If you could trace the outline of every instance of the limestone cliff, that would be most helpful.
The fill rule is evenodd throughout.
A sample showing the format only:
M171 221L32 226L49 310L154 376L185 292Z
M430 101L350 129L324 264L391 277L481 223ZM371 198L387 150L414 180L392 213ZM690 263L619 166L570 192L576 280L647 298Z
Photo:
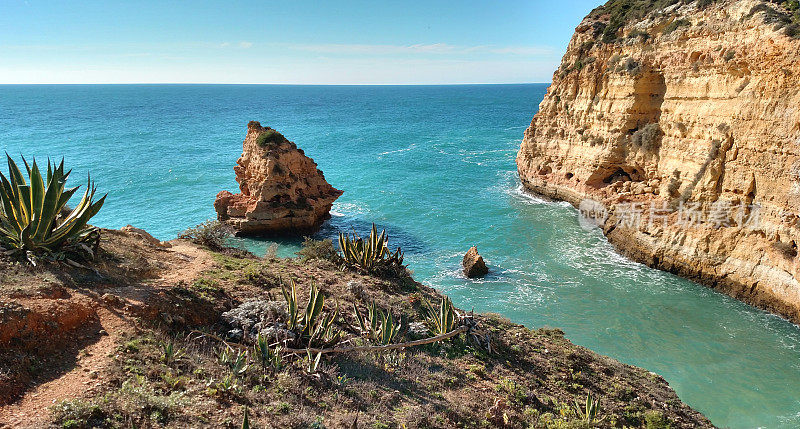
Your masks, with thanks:
M609 240L634 259L715 287L738 298L800 323L800 268L798 264L800 179L800 42L792 37L794 30L788 10L755 0L687 1L645 11L639 18L625 21L612 11L613 0L586 17L577 28L544 100L526 133L516 160L523 185L534 192L592 209L586 198L600 203L592 210Z
M342 193L328 183L314 161L305 155L303 151L275 130L263 127L256 121L248 123L248 132L243 144L243 153L234 168L241 192L235 195L225 190L218 194L214 205L220 220L229 224L240 234L304 233L312 231L320 225L329 214L332 204Z

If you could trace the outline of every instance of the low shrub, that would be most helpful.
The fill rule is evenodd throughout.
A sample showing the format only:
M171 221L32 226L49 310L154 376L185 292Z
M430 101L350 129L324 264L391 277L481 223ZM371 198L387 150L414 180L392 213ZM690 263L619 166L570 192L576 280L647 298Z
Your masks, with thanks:
M105 414L99 405L93 402L79 399L69 400L57 404L52 407L52 411L55 421L60 424L62 428L69 429L77 429L87 427L93 427L102 425L105 421Z
M634 76L639 74L641 71L641 65L636 60L631 57L625 57L623 59L615 55L609 62L609 70L618 73L627 73Z
M644 416L645 420L645 427L648 429L669 429L671 426L670 422L658 411L654 410L646 412Z
M779 241L772 244L772 247L777 251L784 257L788 259L793 259L798 255L798 251L794 243L787 243Z
M228 240L232 237L233 233L232 229L228 225L215 220L204 222L194 227L188 229L179 234L178 238L188 240L196 244L204 246L214 250L221 250L228 246Z
M304 263L314 259L321 260L325 260L333 262L338 262L340 258L331 239L317 240L305 236L301 250L296 253Z
M185 405L181 393L174 393L165 395L153 388L145 378L138 376L125 381L117 392L107 393L104 397L89 401L77 400L65 401L52 407L54 422L62 428L119 427L124 423L126 427L146 427L163 426L168 423L178 409Z
M256 142L262 148L267 146L271 144L280 144L288 140L279 132L270 128L258 135Z
M640 39L644 41L645 41L651 38L651 36L646 31L638 30L640 29L635 29L629 33L627 38L630 39Z
M648 152L656 152L660 145L661 129L657 123L650 123L633 133L631 137L632 144L638 148L641 148Z
M731 60L735 57L735 50L731 49L726 52L723 57L726 62L727 62Z
M667 35L673 32L679 28L685 26L690 26L691 24L689 20L683 19L679 19L671 22L666 26L665 26L663 30L663 34Z

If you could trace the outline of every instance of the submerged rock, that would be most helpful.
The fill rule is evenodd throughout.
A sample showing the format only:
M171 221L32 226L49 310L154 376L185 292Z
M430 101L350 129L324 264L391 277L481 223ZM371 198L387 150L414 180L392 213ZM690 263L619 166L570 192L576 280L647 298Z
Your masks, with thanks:
M259 122L251 121L248 125L248 132L243 144L243 153L234 169L242 193L236 194L226 191L219 192L214 204L219 220L231 226L240 234L306 233L316 230L328 216L333 203L343 192L332 187L326 180L314 161L276 130L261 126Z
M462 262L464 274L469 278L482 277L488 273L488 269L481 255L479 255L476 247L472 246L465 255Z

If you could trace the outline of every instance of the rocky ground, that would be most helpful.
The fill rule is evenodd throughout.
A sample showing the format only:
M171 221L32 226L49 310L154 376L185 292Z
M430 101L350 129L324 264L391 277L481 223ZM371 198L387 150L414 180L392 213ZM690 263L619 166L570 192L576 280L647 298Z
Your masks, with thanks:
M438 303L441 296L434 290L411 279L383 279L345 271L325 259L259 258L242 251L224 249L213 251L182 240L171 241L172 248L157 247L135 234L103 230L101 251L91 270L49 265L31 268L10 260L0 260L0 427L241 427L246 408L251 427L345 427L349 428L420 427L710 427L708 420L682 403L660 376L599 355L569 342L558 329L529 329L492 314L474 315L475 330L489 339L490 349L483 343L471 343L465 334L444 341L393 351L365 351L323 355L316 369L305 353L285 354L277 368L259 365L253 347L236 335L223 313L257 299L261 302L250 307L267 308L275 319L286 317L286 304L279 285L295 280L299 302L304 309L312 280L324 294L326 314L338 308L333 326L342 332L341 346L369 345L357 332L353 305L365 312L369 303L412 321L422 321L422 300ZM589 424L580 414L588 393L599 400L598 418ZM407 333L397 341L408 341L413 334ZM230 357L245 356L239 365Z

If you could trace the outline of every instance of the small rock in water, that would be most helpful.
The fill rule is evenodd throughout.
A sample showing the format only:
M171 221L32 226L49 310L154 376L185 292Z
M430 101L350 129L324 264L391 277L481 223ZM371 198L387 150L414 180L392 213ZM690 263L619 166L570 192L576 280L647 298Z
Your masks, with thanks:
M488 273L488 269L481 255L479 255L476 247L472 246L465 255L462 262L464 274L469 278L482 277Z

